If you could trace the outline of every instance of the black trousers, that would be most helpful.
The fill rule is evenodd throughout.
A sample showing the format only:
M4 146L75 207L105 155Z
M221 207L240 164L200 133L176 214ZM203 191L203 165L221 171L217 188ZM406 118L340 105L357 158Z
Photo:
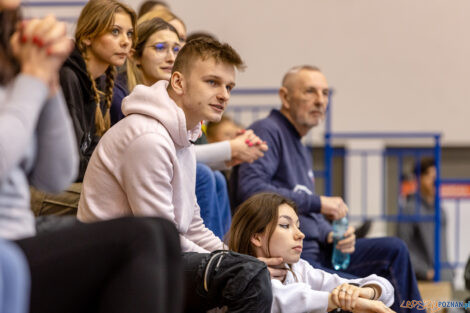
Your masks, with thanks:
M270 274L265 264L253 257L229 251L218 250L209 254L191 253L183 253L185 288L185 312L204 312L213 308L227 306L229 312L251 312L262 313L271 311L272 297Z
M27 257L31 273L31 289L30 312L64 313L87 312L151 313L156 312L181 312L183 299L182 266L181 253L178 234L173 224L166 220L155 218L122 218L109 221L90 224L82 224L51 232L43 233L31 238L16 241Z

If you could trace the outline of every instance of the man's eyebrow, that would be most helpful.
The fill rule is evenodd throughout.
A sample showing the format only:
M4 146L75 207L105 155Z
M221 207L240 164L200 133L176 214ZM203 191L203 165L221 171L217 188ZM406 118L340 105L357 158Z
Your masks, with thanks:
M325 91L330 92L330 88L318 88L314 86L307 86L304 88L308 90L315 89L313 90L318 90L318 89L324 92Z
M220 82L224 81L223 80L220 76L211 74L209 75L203 76L203 79L211 79L216 80ZM231 81L230 81L226 84L231 86L233 87L235 86L235 82Z

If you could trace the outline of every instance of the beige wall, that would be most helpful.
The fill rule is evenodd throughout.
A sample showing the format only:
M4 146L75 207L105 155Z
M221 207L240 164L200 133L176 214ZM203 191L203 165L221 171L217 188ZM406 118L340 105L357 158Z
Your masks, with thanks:
M336 90L333 114L333 130L338 131L436 131L444 132L444 144L469 145L470 90L469 85L470 61L470 1L466 0L298 0L286 1L252 0L170 0L170 4L175 13L184 19L190 30L207 30L236 47L248 64L247 70L239 76L238 87L276 87L286 69L295 64L312 63L321 67ZM51 10L70 19L79 13L80 7L59 8L49 7L45 10L37 8L29 10L29 14L41 14ZM128 1L136 8L142 1Z
M336 90L333 126L336 131L398 131L443 131L445 143L469 145L470 135L470 77L470 2L466 0L331 0L256 1L240 0L236 1L202 0L195 1L173 0L170 5L187 23L190 30L209 30L238 49L248 64L248 69L240 77L238 86L277 86L284 71L294 64L312 63L321 67Z

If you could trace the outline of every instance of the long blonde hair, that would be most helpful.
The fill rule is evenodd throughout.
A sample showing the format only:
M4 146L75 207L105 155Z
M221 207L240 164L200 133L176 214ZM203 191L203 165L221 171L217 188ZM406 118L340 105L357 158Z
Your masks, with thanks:
M109 129L111 124L110 115L110 110L113 94L114 81L116 74L116 70L114 66L110 65L105 72L106 76L106 87L104 93L97 88L95 81L88 67L87 56L87 46L84 41L86 39L93 39L109 31L114 23L115 14L122 12L127 13L131 19L133 28L135 28L136 20L136 15L133 9L121 2L114 0L90 0L82 10L77 22L75 37L76 44L84 59L87 66L87 72L92 84L91 88L94 94L96 104L95 117L95 121L96 135L101 136ZM106 111L104 117L100 105L103 96L106 104ZM135 39L131 40L134 44Z

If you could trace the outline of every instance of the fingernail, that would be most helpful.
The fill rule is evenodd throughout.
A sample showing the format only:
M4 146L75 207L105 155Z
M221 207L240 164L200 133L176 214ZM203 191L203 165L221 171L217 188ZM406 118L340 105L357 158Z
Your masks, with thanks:
M53 52L51 48L48 48L46 52L48 56L52 55L52 51Z
M249 144L250 142L249 138L248 140L247 138L245 141L246 144Z
M37 37L37 41L36 41L38 46L41 48L45 45L44 44L42 40L38 38Z
M242 134L246 132L245 131L247 130L243 129L241 131Z
M21 37L21 41L22 43L26 43L27 42L27 38L26 35L22 35Z
M259 145L263 142L259 141L256 141L258 142L255 144Z
M253 143L249 142L251 143L248 143L248 146L251 147L253 146Z

